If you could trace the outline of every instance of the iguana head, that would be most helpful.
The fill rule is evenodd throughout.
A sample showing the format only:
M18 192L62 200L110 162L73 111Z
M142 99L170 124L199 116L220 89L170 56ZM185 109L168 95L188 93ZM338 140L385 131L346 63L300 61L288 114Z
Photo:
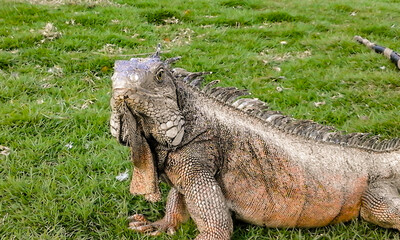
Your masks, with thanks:
M123 144L130 145L134 167L130 188L130 192L135 195L139 194L144 195L147 200L154 201L160 200L161 195L158 186L158 176L152 150L149 143L155 141L159 144L166 146L178 146L182 141L184 133L184 122L183 117L178 106L176 90L174 79L168 65L175 59L163 61L159 58L159 49L155 54L146 58L133 58L128 61L116 61L115 66L115 71L112 77L112 93L111 104L112 112L110 121L111 133L115 137Z
M160 144L176 146L180 144L182 140L184 132L184 120L179 109L177 101L176 88L174 83L172 74L169 67L170 61L162 61L158 53L146 58L133 58L128 61L116 61L115 66L115 71L112 77L112 97L111 104L112 108L117 115L122 105L126 104L131 113L142 120L145 135L147 137L151 136ZM111 131L112 135L121 141L122 135L120 123L118 120L121 116L113 116L111 120Z

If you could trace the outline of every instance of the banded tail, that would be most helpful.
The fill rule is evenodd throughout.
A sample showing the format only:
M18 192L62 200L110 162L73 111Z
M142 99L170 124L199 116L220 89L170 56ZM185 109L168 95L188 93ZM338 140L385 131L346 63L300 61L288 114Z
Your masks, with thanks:
M381 46L374 44L376 43L372 43L367 39L363 38L359 36L355 36L354 39L358 42L364 45L373 50L377 53L381 53L382 54L387 58L391 60L396 66L399 70L400 68L400 54L386 47Z

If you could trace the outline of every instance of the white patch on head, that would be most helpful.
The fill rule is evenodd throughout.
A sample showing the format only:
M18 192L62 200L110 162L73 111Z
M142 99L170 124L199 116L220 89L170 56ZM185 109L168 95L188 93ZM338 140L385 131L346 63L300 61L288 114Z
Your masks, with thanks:
M139 79L139 78L138 74L134 73L133 73L129 75L130 80L134 81L138 81Z

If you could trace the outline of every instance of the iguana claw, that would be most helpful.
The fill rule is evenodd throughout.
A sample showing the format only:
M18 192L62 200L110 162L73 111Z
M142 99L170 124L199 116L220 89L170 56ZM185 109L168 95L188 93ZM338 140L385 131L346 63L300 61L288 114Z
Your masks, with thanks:
M172 226L167 222L162 219L153 223L152 223L145 218L142 214L136 214L129 217L128 216L129 225L129 229L139 232L144 233L150 236L157 236L161 234L162 232L166 232L167 234L171 235L175 234L176 231L174 227Z

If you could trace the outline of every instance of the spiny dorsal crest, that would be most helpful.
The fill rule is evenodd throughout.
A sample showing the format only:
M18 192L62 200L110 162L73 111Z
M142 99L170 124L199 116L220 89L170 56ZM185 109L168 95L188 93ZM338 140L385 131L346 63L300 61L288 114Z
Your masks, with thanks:
M210 72L205 72L191 73L183 69L179 69L175 72L185 73L180 75L179 79L192 86L196 87L207 96L214 98L223 104L225 104L244 112L250 116L255 117L276 128L287 133L322 142L337 144L345 146L353 147L380 152L386 152L400 149L400 138L383 140L378 136L365 133L354 133L346 134L330 126L326 126L309 120L298 120L283 114L277 111L271 111L265 103L256 98L238 98L250 94L247 90L238 89L234 87L222 87L216 86L220 80L214 80L207 84L200 90L199 87L204 78L204 74L210 74ZM188 76L194 76L189 78Z

